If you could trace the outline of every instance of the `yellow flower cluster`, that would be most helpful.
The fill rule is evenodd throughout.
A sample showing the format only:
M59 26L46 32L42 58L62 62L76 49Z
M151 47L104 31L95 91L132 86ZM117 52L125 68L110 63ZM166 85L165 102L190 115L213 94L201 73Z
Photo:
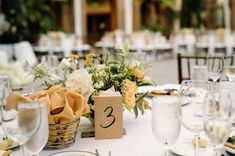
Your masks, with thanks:
M137 88L138 90L136 83L127 79L125 80L124 81L123 92L124 96L123 97L124 103L127 109L131 109L135 107L135 95L137 92Z
M140 69L136 68L135 68L133 72L134 76L138 78L139 79L143 79L144 77L144 71L143 73Z
M70 57L71 59L75 59L74 60L79 58L79 56L75 54L71 54Z
M94 59L95 54L91 54L93 53L86 55L86 57L84 63L87 67L88 66L91 65Z

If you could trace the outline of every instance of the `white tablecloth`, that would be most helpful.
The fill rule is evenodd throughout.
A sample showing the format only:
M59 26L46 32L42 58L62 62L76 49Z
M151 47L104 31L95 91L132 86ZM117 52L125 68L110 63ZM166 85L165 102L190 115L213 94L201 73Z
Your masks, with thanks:
M108 152L111 151L112 156L163 156L163 145L156 140L153 136L151 128L151 112L147 111L143 116L141 115L135 120L134 115L127 111L125 111L124 116L124 126L126 130L127 134L121 139L96 140L93 138L85 138L81 139L81 131L89 131L92 129L92 125L88 119L82 117L81 123L75 144L70 147L63 150L52 150L48 151L44 150L40 153L40 156L46 156L60 151L71 150L84 150L94 152L97 148L100 156L108 156ZM191 141L192 134L188 131L182 127L181 131L181 135L179 140L184 140ZM19 150L13 152L12 156L18 156L21 154ZM176 154L171 153L170 156L176 156Z
M95 138L81 138L81 132L88 131L92 130L92 125L87 118L82 118L77 137L76 142L70 147L63 150L53 150L47 151L43 150L40 154L40 156L44 156L61 151L70 150L82 150L94 152L97 148L100 156L108 156L109 151L111 151L112 156L163 156L163 145L155 139L152 133L151 124L151 111L146 111L144 115L140 115L136 120L134 114L128 111L124 111L124 127L126 130L127 135L124 135L122 139L95 140ZM182 126L181 130L181 134L179 138L179 142L183 142L187 141L191 142L192 137L192 133L188 131ZM193 155L192 149L188 147L183 147L179 147L184 150L189 155ZM11 156L19 156L21 151L15 150ZM169 154L174 156L177 154ZM173 88L175 86L169 85ZM206 156L210 156L207 153ZM200 155L202 156L203 151ZM150 98L148 100L152 101Z

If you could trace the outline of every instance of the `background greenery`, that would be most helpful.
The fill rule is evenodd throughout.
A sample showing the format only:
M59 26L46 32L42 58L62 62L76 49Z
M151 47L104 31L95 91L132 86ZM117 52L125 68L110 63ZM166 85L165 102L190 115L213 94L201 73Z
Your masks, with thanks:
M50 1L48 0L1 0L1 4L2 12L6 16L6 20L10 23L10 29L2 35L0 37L0 41L3 43L12 43L24 40L27 40L34 43L37 39L39 35L55 28L55 27L52 22L52 13L50 9Z

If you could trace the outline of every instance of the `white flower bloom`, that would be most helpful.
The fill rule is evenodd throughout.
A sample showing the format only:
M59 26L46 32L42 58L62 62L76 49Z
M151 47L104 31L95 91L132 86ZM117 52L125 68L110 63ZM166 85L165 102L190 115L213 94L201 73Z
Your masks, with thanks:
M95 66L96 70L101 71L99 70L104 70L105 69L105 65L103 64L98 64L96 65Z
M105 76L105 65L98 64L100 65L96 65L95 68L98 76Z
M92 82L91 77L88 73L86 69L80 69L75 71L69 75L68 75L67 79L65 83L65 86L71 90L76 92L82 95L87 101L89 97L92 94L93 90Z
M132 69L133 68L140 66L140 62L136 61L137 60L132 60L129 65Z
M69 60L70 59L65 58L63 59L62 60L59 65L59 68L64 69L72 66Z
M98 89L102 87L103 87L104 83L103 81L100 81L96 83L95 82L94 86L97 90Z
M143 79L143 82L151 82L151 78L149 76L145 76Z
M120 93L115 91L114 87L112 85L112 87L105 91L100 91L100 96L109 96L120 95Z
M14 62L16 63L6 64L4 64L0 63L0 75L7 75L9 78L12 86L15 87L20 87L26 85L27 85L33 82L33 77L32 75L28 75L30 74L24 70L23 66L24 65L18 62Z

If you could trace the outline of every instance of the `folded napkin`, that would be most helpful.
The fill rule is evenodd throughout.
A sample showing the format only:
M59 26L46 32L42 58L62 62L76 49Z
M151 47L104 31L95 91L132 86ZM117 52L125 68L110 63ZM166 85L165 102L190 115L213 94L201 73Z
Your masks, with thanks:
M48 120L49 124L58 124L66 122L71 121L78 118L83 115L84 116L89 114L90 112L89 106L85 101L85 100L81 95L66 88L59 86L54 86L49 89L50 90L42 91L38 92L27 97L24 96L19 93L21 92L14 92L7 97L7 99L6 108L9 109L13 108L17 109L17 105L21 102L32 102L37 97L39 102L43 102L47 104L48 116Z

